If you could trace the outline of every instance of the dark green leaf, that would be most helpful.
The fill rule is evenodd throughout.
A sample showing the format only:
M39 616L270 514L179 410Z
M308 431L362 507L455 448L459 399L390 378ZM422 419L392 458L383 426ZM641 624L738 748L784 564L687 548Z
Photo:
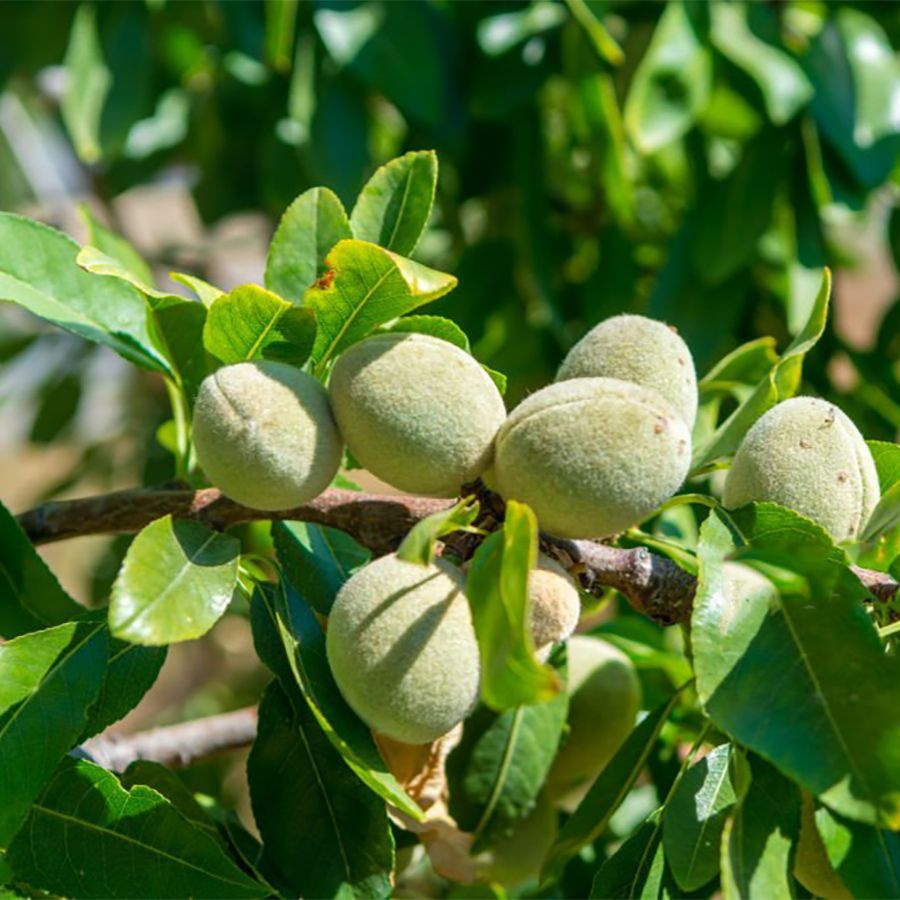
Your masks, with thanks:
M486 710L467 721L462 743L448 760L448 773L459 767L458 792L450 796L450 812L462 830L473 833L482 843L489 843L526 814L533 805L554 759L566 719L569 698L563 691L549 703L519 707L495 716Z
M387 897L391 891L390 875L393 863L393 845L384 803L361 782L345 764L302 699L292 704L278 684L273 682L266 691L260 706L258 734L249 757L247 770L254 815L264 843L261 867L277 883L288 886L292 895L315 897L353 896L368 897Z
M63 589L10 512L0 503L0 636L9 639L52 625L61 624L79 615L84 611Z
M98 622L73 622L19 637L0 645L0 798L0 848L6 847L26 817L29 808L62 758L75 744L85 728L90 707L98 695L106 668L107 638L105 626Z
M186 818L159 793L141 785L125 791L113 774L87 761L66 759L33 808L26 824L9 849L8 858L18 878L64 896L108 898L265 897L268 889L243 873L225 854L215 839Z
M755 81L763 96L769 117L774 124L783 125L813 96L813 87L800 65L784 50L761 33L765 26L777 36L777 25L774 12L763 10L754 4L749 6L741 3L717 3L711 5L711 39L714 46L729 60L744 71Z
M694 19L703 17L685 3L674 2L667 5L655 29L652 40L635 72L625 105L625 125L642 153L652 153L683 136L690 128L708 101L712 85L712 58L703 34Z
M713 722L742 744L754 750L838 812L860 821L894 827L900 824L900 712L891 697L900 676L900 659L885 655L876 630L861 601L866 593L826 534L805 519L770 503L740 510L734 519L751 542L746 554L803 574L801 592L782 595L774 613L763 615L749 603L734 623L735 610L723 597L722 561L733 549L733 539L715 513L703 525L698 553L700 578L692 622L692 640L698 691Z
M391 774L376 748L370 731L345 702L334 680L327 660L324 634L313 613L289 584L282 583L280 590L258 588L252 599L251 616L255 646L261 659L274 672L294 706L302 693L319 726L346 763L365 785L392 805L419 821L424 814Z
M0 212L0 299L16 302L34 314L85 339L107 345L131 362L151 370L170 371L167 362L151 338L148 328L146 303L141 294L120 279L90 274L77 266L78 245L60 231L16 215Z
M95 704L91 707L87 726L80 740L84 740L103 731L110 725L120 720L137 705L154 684L167 655L167 649L163 647L145 647L113 639L109 640L109 653L106 671L100 693Z
M482 670L481 697L488 706L500 710L551 700L560 690L559 678L551 668L538 662L534 653L529 623L528 576L536 561L538 532L536 519L529 507L516 501L508 501L503 529L490 534L474 554L467 579L467 592L479 646Z
M409 256L415 248L427 224L430 215L437 183L438 161L434 151L412 151L378 169L362 190L351 215L350 222L353 234L356 238L374 243L403 256Z
M432 514L424 518L409 531L397 551L398 558L425 566L433 561L437 542L440 538L471 526L479 513L479 502L472 497L466 497L447 509Z
M299 196L284 213L270 245L266 264L265 283L268 289L294 302L299 301L307 289L327 271L326 256L339 241L353 237L348 218L338 197L326 188L312 188Z
M699 385L702 398L725 390L732 392L734 386L755 385L767 376L778 360L778 356L775 350L775 339L771 337L764 337L747 342L725 356L700 380Z
M797 787L760 758L753 756L749 761L752 781L726 824L722 839L722 887L725 900L762 897L771 898L787 898L793 896L792 878L793 848L799 838L801 798Z
M722 744L689 768L667 802L663 824L663 839L666 859L679 886L687 892L701 887L714 878L719 870L720 843L727 815L737 800L730 770L733 755L731 744Z
M90 164L95 163L101 158L100 130L102 111L113 80L103 58L96 22L96 9L92 5L82 4L77 10L71 29L69 43L64 62L67 76L66 87L61 103L62 116L79 157L84 162Z
M371 559L371 553L346 533L332 528L299 522L278 522L272 524L272 533L279 560L287 580L303 597L315 611L325 616L329 614L336 594L345 581L359 568Z
M312 310L295 306L273 293L255 285L249 284L238 287L215 300L209 309L203 332L203 343L209 353L225 365L261 358L271 359L299 366L305 363L312 349L316 333L315 315Z
M855 897L900 897L900 836L897 832L874 828L842 817L823 808L816 811L815 821L829 860L836 871Z
M645 899L663 897L662 885L665 872L665 858L661 840L661 830L657 817L651 817L634 832L598 870L593 881L590 897L605 900L621 900L625 898L640 898Z
M168 515L145 527L130 545L112 590L109 612L110 631L115 637L138 644L161 645L196 638L206 633L225 612L237 583L240 543L235 538L212 530L196 522L173 519Z
M677 692L666 702L649 713L635 728L598 777L562 829L544 864L542 880L551 881L557 878L567 863L585 846L593 842L603 833L612 815L621 803L644 768L655 743L678 698Z
M315 310L318 326L313 357L320 369L333 357L383 324L447 293L456 286L457 279L360 240L342 240L328 255L329 274L305 293L304 304Z

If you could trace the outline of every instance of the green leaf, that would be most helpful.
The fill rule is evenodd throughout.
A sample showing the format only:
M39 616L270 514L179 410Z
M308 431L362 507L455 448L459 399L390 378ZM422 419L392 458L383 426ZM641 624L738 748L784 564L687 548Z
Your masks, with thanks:
M92 275L77 266L78 245L61 232L23 217L0 212L0 298L17 303L34 314L85 339L108 346L134 364L152 370L169 372L169 365L149 334L145 299L121 279Z
M719 848L727 814L737 800L731 777L732 749L730 743L718 746L688 769L667 803L663 825L663 840L666 859L679 886L686 892L698 889L713 879L719 871Z
M762 93L770 120L777 125L782 125L788 121L807 103L814 93L813 87L799 63L767 36L777 38L777 23L769 10L761 10L755 5L718 3L711 5L711 40L716 49L753 79ZM763 31L775 33L764 35Z
M100 223L87 204L80 204L79 213L88 231L88 243L110 258L116 261L140 283L153 286L153 274L149 265L129 242Z
M371 559L371 553L346 533L332 528L299 522L274 522L271 529L278 557L287 580L315 611L325 616L329 614L336 594L345 581L358 569Z
M749 761L752 779L746 794L741 798L727 822L722 837L722 888L725 900L756 897L787 898L795 895L792 883L793 848L799 838L801 805L801 796L795 785L758 757L752 756Z
M292 301L299 301L307 289L327 272L326 257L339 241L354 237L342 203L335 194L326 188L312 188L299 196L285 211L271 242L266 263L265 284L268 289Z
M61 896L127 898L199 897L217 898L267 897L268 890L240 870L208 833L187 819L159 793L142 785L125 791L113 774L86 761L65 759L33 809L26 824L9 849L8 858L18 878Z
M172 296L153 310L158 333L176 375L176 381L184 392L189 403L193 405L201 383L213 367L204 348L203 335L208 312L202 304L195 301Z
M290 69L294 38L298 0L266 0L265 5L266 31L266 57L273 66L280 71L285 72Z
M900 445L890 442L868 441L878 473L881 492L881 497L864 528L861 539L865 541L872 540L894 527L900 520Z
M127 263L116 257L112 256L95 246L85 245L80 250L76 259L77 264L86 271L92 274L108 276L120 279L135 288L156 303L175 298L170 292L160 291L153 286L152 277L148 279L134 271Z
M73 622L19 637L0 645L0 798L0 848L6 847L24 820L30 807L61 759L75 744L85 728L89 709L99 692L106 668L107 640L105 627L99 622Z
M215 300L224 295L224 291L197 277L189 274L178 272L170 272L169 277L177 283L181 284L190 289L203 304L205 307L209 308Z
M895 897L900 895L900 836L896 832L879 829L843 818L821 807L815 814L815 821L830 863L855 897Z
M78 156L84 163L91 164L98 162L101 157L100 131L101 119L107 95L112 85L112 76L103 58L96 22L96 9L91 5L82 3L77 10L74 18L64 61L67 76L65 92L61 102L61 109L63 120L70 134Z
M529 623L528 576L536 561L538 532L536 519L529 507L516 501L509 501L503 528L489 535L474 554L467 578L467 592L479 646L482 670L481 699L489 706L500 711L522 705L548 701L558 694L561 686L556 672L536 660Z
M594 47L600 58L612 66L620 66L625 60L624 52L604 24L601 17L594 12L585 0L566 0L566 4L574 17L582 27ZM554 8L551 4L546 4L550 9Z
M374 243L403 256L409 256L415 248L428 222L436 190L438 171L438 160L435 151L411 151L379 168L361 191L350 217L351 230L356 238Z
M823 281L806 323L795 337L782 356L746 399L712 434L695 445L693 455L693 472L700 470L715 460L736 450L744 436L759 417L779 402L792 396L799 386L804 357L818 341L824 331L827 318L831 288L831 271L826 268L823 272Z
M470 353L470 343L464 331L453 321L444 317L429 315L411 315L399 318L377 330L392 333L416 333L429 335L448 342Z
M315 310L318 326L313 358L321 370L330 359L383 324L447 293L457 285L456 277L433 270L372 244L357 240L341 240L328 255L329 274L305 293L304 304Z
M155 683L167 655L167 649L163 647L145 647L111 639L109 643L109 652L106 670L99 696L89 712L88 724L80 739L82 741L103 731L112 724L120 720L135 707Z
M472 497L465 497L449 508L429 515L414 526L408 533L399 547L396 554L399 559L425 566L433 561L437 542L441 538L460 530L468 530L477 517L479 510L479 502Z
M775 350L775 338L766 336L747 342L720 359L707 374L700 379L699 386L701 398L727 390L732 393L734 385L754 385L767 376L779 358Z
M319 726L346 763L365 785L389 803L420 822L424 814L391 774L376 748L369 729L346 704L333 678L327 659L324 634L313 613L289 583L282 582L280 589L258 588L251 601L251 621L256 650L262 661L276 676L293 704L297 706L295 695L302 694Z
M0 636L9 639L71 620L85 611L64 590L38 553L11 513L0 502Z
M657 817L651 817L623 842L611 857L605 861L595 875L589 897L604 900L621 900L625 898L654 898L672 896L661 889L666 872L664 851L661 841L662 836Z
M483 708L466 722L462 743L453 752L448 761L448 773L458 788L450 792L450 811L460 828L475 835L476 843L473 852L504 833L532 808L554 759L566 720L569 696L563 691L549 703L517 707L496 716Z
M688 132L708 102L712 85L712 60L702 26L703 10L682 2L668 3L657 24L650 44L636 69L625 104L625 126L641 152L649 154L680 138Z
M254 816L265 846L260 866L277 883L288 887L291 896L320 897L387 897L391 892L390 874L393 864L393 844L384 803L363 784L346 765L324 734L303 699L293 704L276 682L268 687L260 705L258 733L246 765Z
M134 643L153 646L193 639L206 633L223 614L230 601L237 582L240 542L235 538L212 530L196 522L174 519L169 514L147 525L130 545L112 590L109 612L110 629L113 636Z
M750 602L737 612L723 596L722 561L734 552L734 539L714 512L702 526L699 548L699 585L694 604L691 632L698 692L712 721L737 741L760 754L788 776L842 814L872 824L900 827L900 713L892 695L900 677L900 659L885 655L878 634L861 601L866 593L823 531L801 517L770 503L740 510L733 518L749 538L751 546L743 553L804 574L798 593L782 594L774 612L765 614Z
M273 293L255 285L249 284L238 287L215 300L209 309L203 331L203 343L209 353L225 365L264 358L302 366L309 357L316 336L316 322L313 310L295 306Z
M627 795L644 768L655 743L678 698L677 692L664 703L649 713L634 729L595 781L574 812L566 822L543 865L542 882L554 881L562 872L565 866L584 847L594 842L604 831L612 815Z

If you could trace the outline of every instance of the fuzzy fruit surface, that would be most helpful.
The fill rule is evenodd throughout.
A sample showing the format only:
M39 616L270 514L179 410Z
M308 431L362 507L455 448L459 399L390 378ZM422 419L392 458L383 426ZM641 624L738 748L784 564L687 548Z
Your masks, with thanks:
M633 383L610 378L578 378L549 385L528 397L512 411L497 437L492 479L504 499L517 499L532 507L543 530L560 537L585 538L609 536L630 526L651 513L680 487L688 471L691 452L690 432L684 422L657 392Z
M564 800L566 795L593 779L608 763L633 728L640 707L642 695L639 679L631 660L617 648L599 638L577 635L567 642L569 708L568 719L570 730L551 768L547 784L555 799Z
M193 436L199 463L210 481L232 500L253 508L264 510L288 509L311 500L328 487L340 465L343 445L323 386L312 377L289 365L270 361L240 363L221 368L202 381L194 411Z
M855 425L841 410L824 400L808 397L796 397L776 405L758 420L743 439L726 478L723 501L726 508L735 508L752 501L772 501L794 510L824 527L839 541L858 537L880 497L878 475L870 450Z
M531 607L530 623L534 645L539 658L546 658L555 644L565 640L573 633L580 617L581 607L580 598L575 582L562 565L545 554L539 553L536 568L530 572L528 584Z
M639 315L623 314L605 320L593 328L571 349L559 368L556 381L582 377L608 377L636 383L659 392L690 428L694 425L698 403L697 379L691 351L681 337L665 323Z
M368 471L400 490L431 496L454 496L462 485L477 478L491 462L494 438L506 415L503 400L491 379L472 356L450 343L430 336L412 333L379 334L354 345L339 357L330 377L329 392L339 426L351 452Z
M328 621L326 645L328 659L338 687L349 705L373 730L403 743L422 744L435 740L465 718L477 702L479 689L479 653L461 571L440 559L426 567L403 561L392 555L377 559L353 575L339 591Z

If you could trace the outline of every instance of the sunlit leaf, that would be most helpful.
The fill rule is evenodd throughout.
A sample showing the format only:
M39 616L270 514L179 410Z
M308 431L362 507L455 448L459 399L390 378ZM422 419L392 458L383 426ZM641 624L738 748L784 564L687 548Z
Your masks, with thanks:
M142 645L161 645L196 638L207 632L223 614L230 601L237 582L240 546L236 538L211 530L197 522L177 520L167 515L146 526L130 545L113 587L109 611L110 630L115 637Z

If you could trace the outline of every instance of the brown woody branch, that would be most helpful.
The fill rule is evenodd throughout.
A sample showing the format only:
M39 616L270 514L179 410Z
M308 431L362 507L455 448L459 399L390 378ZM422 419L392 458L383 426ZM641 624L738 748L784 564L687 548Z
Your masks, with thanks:
M109 770L121 772L134 762L140 760L154 761L175 769L184 768L192 764L218 755L227 751L250 745L255 738L257 726L257 707L248 707L236 711L126 735L104 734L90 739L82 745L81 750L89 759Z
M275 512L255 510L231 501L213 488L196 491L177 489L136 489L81 499L50 502L19 516L18 521L33 542L39 544L92 534L135 533L164 514L197 521L217 530L257 520L295 520L333 527L345 531L376 554L392 552L410 529L423 518L452 504L450 500L402 496L393 497L331 488L304 506ZM670 560L654 554L642 547L625 549L585 540L546 540L562 556L568 556L586 589L614 588L622 593L636 610L658 622L668 625L688 621L697 580ZM854 567L855 573L877 601L887 602L898 593L898 582L885 573Z

